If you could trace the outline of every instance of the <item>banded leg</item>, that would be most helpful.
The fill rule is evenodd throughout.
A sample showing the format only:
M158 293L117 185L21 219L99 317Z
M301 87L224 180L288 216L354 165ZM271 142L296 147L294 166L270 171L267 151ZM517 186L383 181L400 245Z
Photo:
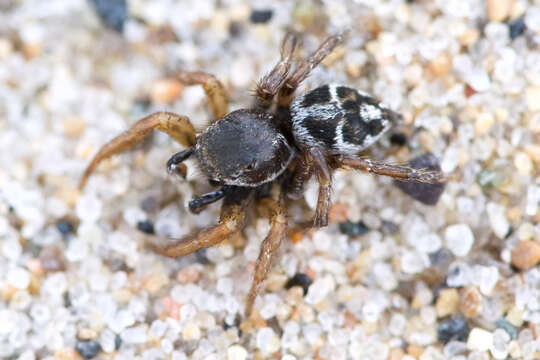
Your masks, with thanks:
M192 253L202 248L210 247L223 241L240 230L243 226L246 214L245 210L251 199L251 190L239 201L232 197L226 197L225 201L222 207L219 223L216 225L202 230L196 235L186 237L164 247L159 247L150 245L154 252L167 257L178 257Z
M319 191L315 214L313 224L314 227L323 227L328 225L328 213L330 205L331 189L331 170L324 155L320 149L315 148L310 150L310 154L313 161L314 168L316 177L319 184Z
M416 169L412 167L404 165L395 165L363 158L352 156L347 156L343 155L337 158L338 164L347 167L375 174L379 175L388 176L401 181L414 181L431 184L445 183L446 179L444 175L441 171L433 170Z
M257 85L256 94L256 107L266 109L270 107L273 99L279 89L287 78L291 67L292 58L298 42L297 37L295 33L289 32L285 36L282 42L281 49L281 56L280 60L268 74L263 77Z
M288 107L292 102L294 93L300 83L306 79L314 68L320 64L320 62L326 58L343 39L343 34L338 34L327 38L318 48L318 49L302 62L298 66L292 74L287 79L279 91L278 102L279 106L284 107Z
M248 316L251 314L255 300L266 277L272 264L273 256L278 249L282 241L286 235L287 225L286 210L282 200L275 200L271 198L265 198L260 200L260 204L269 211L269 219L271 227L268 234L261 245L260 252L255 265L254 277L247 299L245 309L245 315Z
M220 118L226 115L228 111L229 99L228 93L220 81L213 75L200 71L194 71L190 72L181 70L176 73L177 78L185 85L201 85L205 92L208 102L210 108L215 120Z
M287 185L286 191L287 197L293 200L296 200L300 198L304 192L305 183L310 179L313 174L313 167L309 158L303 154L297 164L293 172L292 177Z
M101 161L102 161L133 146L141 141L155 129L165 132L181 144L187 147L195 146L195 131L193 126L188 118L183 116L168 112L157 112L146 117L138 121L127 131L116 137L101 147L86 169L80 181L79 186L80 190L84 187L89 177Z

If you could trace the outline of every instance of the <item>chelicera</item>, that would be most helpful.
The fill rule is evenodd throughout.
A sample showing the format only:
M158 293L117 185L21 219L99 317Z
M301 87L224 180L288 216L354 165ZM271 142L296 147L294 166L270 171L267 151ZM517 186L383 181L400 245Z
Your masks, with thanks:
M80 182L81 189L93 171L101 161L138 143L154 129L165 132L186 148L173 156L167 163L167 170L185 176L186 168L182 162L190 157L195 158L201 171L218 190L195 198L188 203L191 212L198 213L207 205L223 199L219 224L156 249L158 253L170 257L179 257L223 241L244 228L247 208L255 202L264 207L271 225L269 233L262 243L245 309L246 316L251 313L255 299L271 265L273 255L286 236L287 222L287 203L300 197L303 193L305 183L314 175L320 186L312 227L327 226L333 171L339 168L349 168L392 177L399 180L433 184L444 182L444 177L439 170L417 169L411 166L389 164L357 156L360 152L374 143L394 124L400 119L400 115L369 95L349 87L340 85L324 85L295 98L295 90L310 73L341 41L342 35L329 36L308 58L298 62L292 60L298 42L296 33L288 33L282 41L280 62L257 84L253 108L228 112L228 96L224 87L214 76L203 72L179 72L178 77L185 85L203 85L214 120L203 132L197 135L188 117L166 112L154 113L138 121L126 132L116 137L100 149L87 168Z

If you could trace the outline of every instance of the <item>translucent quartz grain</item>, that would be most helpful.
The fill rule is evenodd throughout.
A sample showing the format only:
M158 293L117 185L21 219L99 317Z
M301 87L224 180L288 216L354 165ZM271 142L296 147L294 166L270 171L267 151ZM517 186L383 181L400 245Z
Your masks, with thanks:
M445 237L446 245L450 251L451 251L457 256L464 256L468 254L474 242L474 236L472 231L470 227L466 224L456 224L447 227L445 231Z

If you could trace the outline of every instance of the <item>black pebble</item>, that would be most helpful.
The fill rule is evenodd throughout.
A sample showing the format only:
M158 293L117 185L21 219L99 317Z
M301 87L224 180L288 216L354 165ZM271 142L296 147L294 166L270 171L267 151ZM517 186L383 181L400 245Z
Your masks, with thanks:
M273 15L273 11L271 9L267 9L265 10L253 10L250 16L250 21L255 24L261 24L266 23L271 19Z
M524 23L524 19L525 18L521 17L509 23L509 35L512 40L513 40L523 34L526 28L526 24Z
M148 234L155 234L153 222L149 220L145 220L143 221L139 221L137 224L137 229L141 231Z
M229 25L228 29L230 37L237 37L242 33L243 29L243 28L241 23L237 21L232 21Z
M309 287L312 283L312 280L306 274L302 273L296 273L293 277L289 279L285 285L285 289L289 289L295 286L300 286L304 289L303 290L304 295L306 295L308 291Z
M399 230L399 226L393 222L391 221L389 221L383 220L381 226L383 233L388 234L396 234Z
M469 332L469 329L466 321L464 317L460 315L456 315L446 319L439 323L437 331L439 341L445 344L452 340L457 340L462 341L466 340Z
M122 340L120 336L121 335L116 334L115 339L115 348L116 350L120 349L120 348L122 344Z
M360 236L365 234L370 231L369 230L369 229L362 221L358 222L353 222L348 221L340 223L339 224L339 230L344 234L351 236Z
M451 251L445 248L442 248L437 251L429 254L428 255L431 265L436 267L440 269L448 269L449 266L455 258L455 257Z
M95 357L99 352L101 348L99 343L95 341L91 340L78 340L75 347L77 352L85 359L91 359Z
M194 252L196 259L196 261L201 264L204 265L210 264L210 261L206 255L206 248L202 248Z
M74 227L73 224L68 221L64 220L63 220L56 222L56 227L59 232L64 236L66 236L68 235L74 231Z
M405 134L401 133L393 133L390 137L390 141L392 145L401 146L403 146L407 144L407 137Z
M124 24L128 17L128 9L127 5L126 0L90 0L96 11L102 21L106 26L119 32L122 32Z
M400 181L394 180L394 184L410 197L427 205L435 205L438 201L445 187L445 183L431 184L414 181ZM440 166L437 158L432 153L426 153L411 160L408 165L415 169L423 169L427 170L440 171Z
M153 212L159 209L159 202L157 198L153 196L150 196L143 199L140 204L141 209L147 213Z

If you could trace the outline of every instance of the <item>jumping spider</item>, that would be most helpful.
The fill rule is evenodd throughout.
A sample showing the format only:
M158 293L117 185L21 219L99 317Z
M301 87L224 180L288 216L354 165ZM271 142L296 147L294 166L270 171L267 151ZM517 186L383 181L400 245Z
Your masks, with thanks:
M271 224L270 232L263 241L255 267L254 279L246 301L245 314L250 315L259 289L269 270L273 255L286 235L287 221L286 203L291 199L297 199L302 195L305 184L314 174L320 187L313 223L314 227L327 226L333 171L339 168L356 169L401 180L428 183L443 183L445 178L439 171L422 169L379 162L357 156L362 151L374 143L400 118L398 114L369 95L346 86L336 85L324 85L294 99L294 94L299 85L322 60L340 43L342 35L328 37L317 50L306 59L297 63L293 70L293 54L297 46L297 35L288 32L281 45L281 59L268 74L261 79L257 86L254 106L249 109L241 109L228 113L228 96L224 87L214 76L203 72L179 72L178 77L185 85L203 85L214 119L213 123L197 136L188 117L166 112L158 112L139 120L126 132L118 136L102 147L88 166L80 182L81 189L93 171L101 161L138 143L155 129L165 132L186 148L171 157L167 164L167 170L185 176L186 168L182 162L191 156L195 157L201 171L218 190L195 198L188 203L191 212L198 213L208 204L224 199L218 224L156 250L160 254L170 257L179 257L223 241L243 228L247 207L254 201L263 206Z

